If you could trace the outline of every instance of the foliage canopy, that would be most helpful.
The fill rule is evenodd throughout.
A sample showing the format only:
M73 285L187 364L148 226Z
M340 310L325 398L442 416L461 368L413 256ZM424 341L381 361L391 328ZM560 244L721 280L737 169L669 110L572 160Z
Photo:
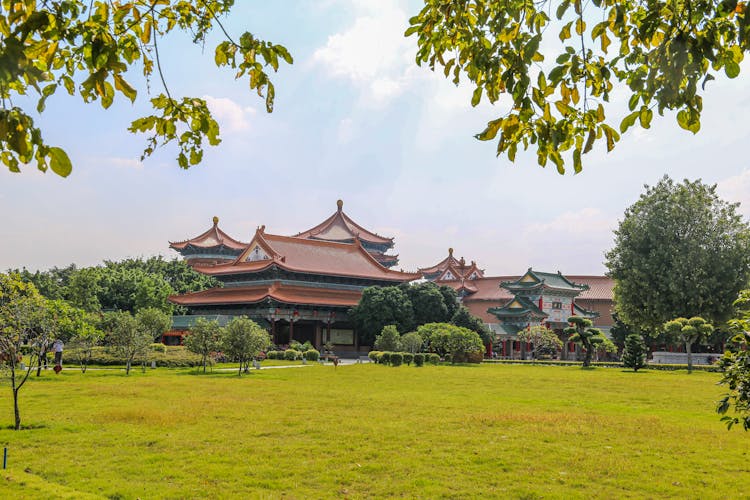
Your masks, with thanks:
M664 323L677 317L689 317L700 315L710 323L720 325L731 317L733 302L750 279L750 229L737 212L737 205L724 202L716 194L716 186L686 180L678 184L665 176L653 187L646 186L646 192L627 210L615 234L615 247L606 254L606 263L610 275L615 281L614 293L617 313L623 322L652 336L660 332Z
M564 0L560 2L512 0L500 2L492 0L426 0L423 10L412 18L405 34L418 36L417 62L441 71L457 85L463 77L475 87L471 101L475 107L483 96L494 104L507 94L508 112L489 123L476 137L485 141L497 139L497 153L514 161L519 147L535 149L541 167L551 161L562 175L565 171L564 153L571 152L575 173L582 170L582 155L589 152L598 141L603 141L610 152L625 131L636 123L647 130L655 112L675 111L679 127L697 134L703 107L702 96L706 83L722 70L729 79L738 76L744 55L750 45L750 24L744 0L700 0L635 2L631 0ZM629 111L618 123L608 115L610 98L616 85L625 89Z
M276 72L281 61L291 64L293 59L285 47L257 38L247 31L234 39L222 26L220 17L228 14L235 0L148 0L144 1L64 0L39 2L34 0L2 0L0 11L0 147L0 161L12 171L20 172L20 165L34 161L41 171L49 169L64 177L70 174L73 165L64 149L46 143L29 110L14 104L18 97L33 94L38 96L36 111L42 114L47 99L59 91L78 96L86 103L98 101L103 108L109 108L118 94L135 103L139 92L128 80L138 67L148 86L156 73L164 90L150 99L153 114L134 120L128 130L150 134L141 159L153 153L158 146L175 141L180 149L176 160L183 169L197 164L202 160L204 140L213 146L220 142L219 127L203 99L192 97L178 97L171 94L164 77L159 48L165 37L176 31L188 32L195 44L203 45L209 33L218 28L225 37L213 50L216 66L233 69L236 79L245 78L250 88L263 98L268 112L273 110L275 90L267 72L269 68Z

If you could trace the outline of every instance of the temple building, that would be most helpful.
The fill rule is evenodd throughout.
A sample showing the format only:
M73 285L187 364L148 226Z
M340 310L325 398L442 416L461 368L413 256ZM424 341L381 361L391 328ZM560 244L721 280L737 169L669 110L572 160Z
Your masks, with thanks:
M431 267L418 269L424 278L430 281L441 282L462 282L474 280L484 277L484 270L478 268L473 260L468 266L464 258L456 259L453 255L453 248L448 248L448 256L437 264Z
M565 342L563 331L568 325L568 316L581 316L594 320L598 313L584 309L575 300L582 292L588 290L588 285L574 283L560 273L539 272L529 268L525 274L518 279L502 282L500 286L512 294L513 298L500 307L489 308L488 313L496 316L498 323L494 331L503 356L512 356L516 352L525 353L524 345L516 339L518 332L528 327L542 326L555 331ZM561 358L565 360L569 352L576 353L576 346L566 342L561 353Z
M293 340L301 342L309 341L319 349L326 342L334 343L336 352L345 353L367 352L369 346L359 346L358 335L348 317L348 310L359 303L363 288L376 285L387 286L418 280L422 275L388 269L379 261L393 245L393 239L381 237L358 226L342 212L340 202L336 214L311 230L292 236L283 236L266 233L264 225L258 228L253 238L233 258L222 261L214 255L228 256L226 235L214 223L214 229L194 239L171 245L199 272L216 278L222 282L222 287L170 297L169 301L188 308L190 315L174 318L173 342L178 339L200 317L224 319L244 315L267 327L277 345L289 344Z

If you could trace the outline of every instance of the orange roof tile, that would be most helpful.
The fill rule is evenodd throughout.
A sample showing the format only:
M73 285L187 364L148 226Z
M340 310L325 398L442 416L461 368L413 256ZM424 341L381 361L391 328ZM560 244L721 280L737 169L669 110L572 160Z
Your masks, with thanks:
M306 287L302 286L286 285L276 282L271 285L258 285L243 287L235 287L215 288L198 292L169 297L170 301L176 304L188 306L230 304L250 304L272 299L285 304L349 307L356 306L361 297L361 291Z
M437 264L431 267L418 269L419 272L426 276L438 273L443 274L446 270L450 269L456 278L467 278L475 271L479 277L483 277L484 271L478 268L474 261L467 265L463 257L460 260L453 257L453 248L449 248L449 255Z
M615 284L613 279L605 276L575 275L566 275L566 278L578 284L585 284L589 286L589 290L584 291L577 297L581 299L600 300L613 300L613 289Z
M357 238L370 243L377 244L393 245L393 238L389 238L381 236L366 229L359 225L343 212L343 204L342 200L337 200L337 211L323 222L308 230L296 234L295 237L302 238L312 238L321 240L342 242L351 240Z
M418 279L422 276L417 273L407 273L387 269L362 247L358 240L354 244L276 235L265 233L263 226L257 230L252 241L234 262L226 264L220 264L210 267L196 266L195 269L205 274L214 275L224 275L263 270L274 265L290 271L339 276L355 277L398 282L406 282ZM268 256L262 260L248 261L249 253L257 246L261 247Z
M182 250L189 245L202 248L208 248L222 245L237 250L241 250L245 248L247 244L234 239L228 235L218 227L219 217L213 217L213 226L200 235L188 240L177 242L170 242L170 247L176 250Z

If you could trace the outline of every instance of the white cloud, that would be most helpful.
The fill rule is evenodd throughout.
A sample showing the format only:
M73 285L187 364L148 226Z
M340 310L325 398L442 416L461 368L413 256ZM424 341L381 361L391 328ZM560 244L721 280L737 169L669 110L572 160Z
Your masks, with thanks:
M312 57L312 62L317 65L322 65L332 76L349 80L363 91L366 100L378 105L386 102L403 92L407 70L412 65L414 41L405 38L403 34L408 25L408 16L396 0L357 0L355 4L356 17L351 25L343 31L329 36L326 45L316 50Z
M750 218L750 170L745 170L741 173L722 180L717 183L717 190L721 198L733 203L740 202L739 212Z
M611 232L617 225L617 221L615 217L609 216L597 208L583 208L579 210L563 212L551 218L548 222L534 223L528 225L525 234L527 237L542 236L555 234L557 236L580 237L581 235L600 234L603 232Z
M219 124L222 131L229 133L245 131L250 128L250 124L246 118L246 114L254 114L255 110L249 107L243 108L231 99L227 98L222 98L206 95L202 97L206 102L212 114Z

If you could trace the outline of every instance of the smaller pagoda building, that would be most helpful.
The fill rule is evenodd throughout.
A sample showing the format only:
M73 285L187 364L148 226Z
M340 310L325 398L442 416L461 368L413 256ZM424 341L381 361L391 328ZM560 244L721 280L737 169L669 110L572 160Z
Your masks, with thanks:
M224 317L247 316L268 328L276 345L285 345L295 340L301 342L309 341L319 349L326 342L334 343L337 353L357 353L368 349L360 345L358 336L348 316L349 309L359 303L363 289L369 286L391 286L419 279L420 274L400 272L383 267L364 247L362 241L355 237L352 243L329 241L323 239L283 236L266 233L262 225L257 230L252 240L232 262L193 266L198 272L218 278L224 286L170 297L170 302L187 307L191 316Z
M467 264L464 258L456 259L453 255L454 251L453 248L448 248L448 256L438 263L430 267L424 268L420 268L418 271L426 280L434 282L439 285L446 285L455 289L460 299L477 292L476 281L484 278L484 270L479 268L474 260Z
M353 243L358 239L364 249L374 257L381 265L390 268L398 264L398 255L392 255L385 253L394 248L394 239L381 236L364 228L351 219L343 210L343 201L339 199L337 203L337 210L325 220L311 229L299 233L294 236L300 238L343 243Z
M219 217L213 216L213 226L203 233L195 237L188 240L177 242L170 242L168 246L178 252L189 265L212 265L231 262L235 260L242 252L246 248L247 244L234 239L219 228Z
M544 326L558 333L565 342L567 340L563 333L563 329L568 326L568 316L577 315L593 319L599 315L595 312L586 310L576 304L575 299L583 292L589 289L588 285L575 283L569 280L559 272L555 273L540 272L529 268L525 274L515 280L501 282L500 286L512 294L512 298L502 306L488 309L488 313L492 314L498 319L498 323L493 325L502 357L524 357L528 346L522 344L517 337L519 331L532 326ZM561 358L566 359L569 352L575 352L575 347L566 342L561 353Z

